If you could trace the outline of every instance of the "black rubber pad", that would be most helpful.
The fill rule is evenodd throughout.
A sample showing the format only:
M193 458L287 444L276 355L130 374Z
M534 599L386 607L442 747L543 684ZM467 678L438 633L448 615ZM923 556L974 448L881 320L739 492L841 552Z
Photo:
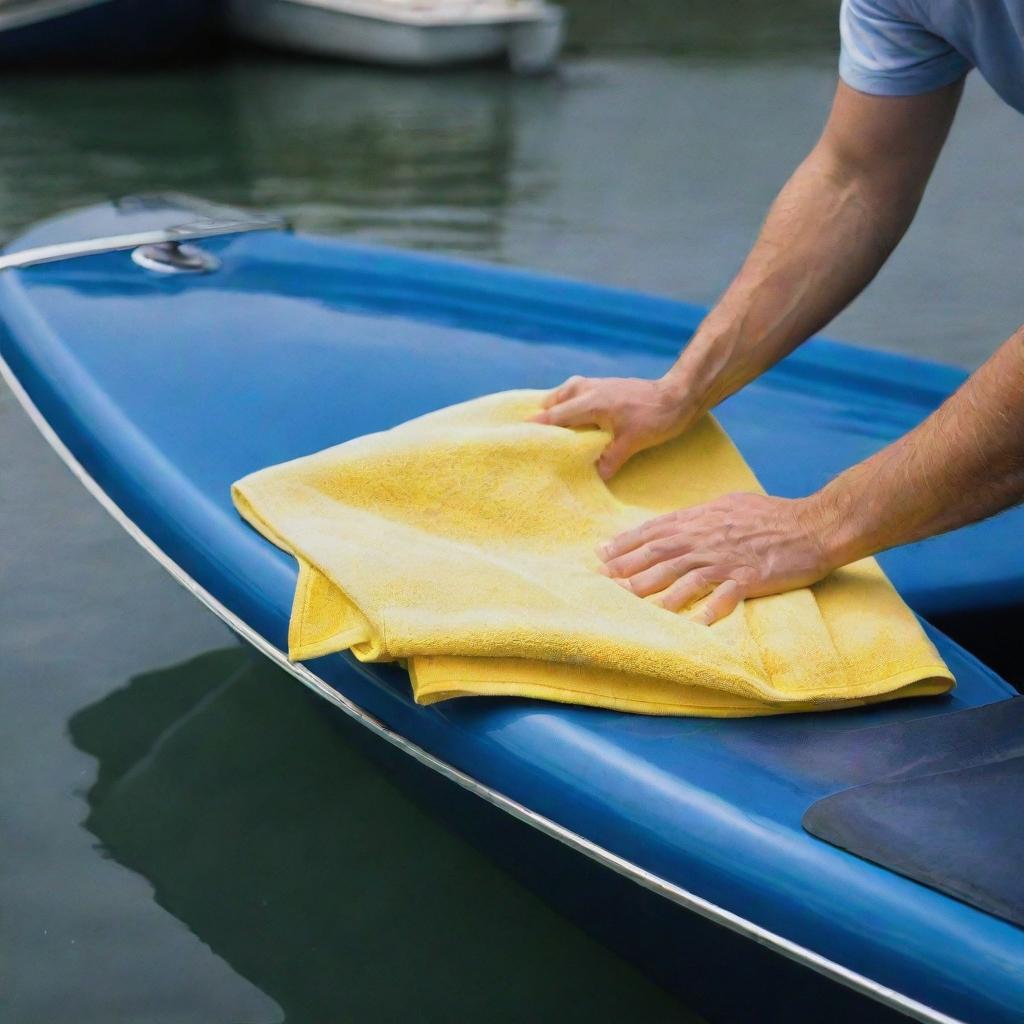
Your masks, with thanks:
M855 748L845 751L832 744L827 759L843 764L848 781L863 783L818 800L804 814L803 825L812 835L1024 928L1024 816L1021 812L1024 789L1024 696L978 708L891 727L863 730Z

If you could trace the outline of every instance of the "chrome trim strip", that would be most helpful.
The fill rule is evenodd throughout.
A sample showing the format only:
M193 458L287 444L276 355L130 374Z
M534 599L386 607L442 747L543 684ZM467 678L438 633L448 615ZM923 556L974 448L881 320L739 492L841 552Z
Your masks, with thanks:
M638 866L480 782L398 734L300 664L295 663L211 595L163 552L116 504L82 466L50 426L1 356L0 374L38 430L70 470L116 522L180 584L249 643L297 679L384 740L460 786L570 848L684 908L741 935L824 976L925 1024L967 1024L906 996L709 901Z
M282 217L243 218L236 221L214 219L193 221L166 228L40 246L0 256L0 271L20 268L78 257L132 249L146 245L268 230L285 230L288 225Z

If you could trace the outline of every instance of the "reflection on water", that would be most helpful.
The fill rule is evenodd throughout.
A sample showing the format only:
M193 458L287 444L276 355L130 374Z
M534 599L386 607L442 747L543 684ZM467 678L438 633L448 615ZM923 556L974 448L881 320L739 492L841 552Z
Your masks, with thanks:
M243 177L252 203L276 205L313 230L368 233L378 240L419 247L489 254L499 246L497 237L505 208L516 199L510 180L522 103L559 88L553 81L526 82L528 97L505 76L484 72L424 80L363 70L338 73L317 66L284 64L240 67L228 76L227 89Z
M70 739L99 763L85 824L107 854L152 882L155 899L238 972L275 1000L291 1022L423 1020L521 1021L525 1019L685 1021L680 1006L600 946L593 943L409 803L382 775L343 743L322 709L288 675L238 646L206 654L170 669L147 673L72 717Z
M188 72L165 72L134 78L122 76L16 81L0 102L0 132L24 141L20 147L5 147L0 158L0 229L9 231L62 208L110 195L175 189L222 200L279 207L308 229L372 233L376 239L423 247L492 253L504 206L510 201L509 173L514 157L516 114L512 107L524 97L505 75L485 71L425 80L378 71L269 59L265 62L251 60ZM554 81L526 83L527 92L558 90Z
M720 55L739 56L791 55L835 50L835 29L839 0L707 0L688 0L684 3L661 0L633 0L627 5L618 0L559 0L569 11L569 49L596 50L625 49L672 54Z

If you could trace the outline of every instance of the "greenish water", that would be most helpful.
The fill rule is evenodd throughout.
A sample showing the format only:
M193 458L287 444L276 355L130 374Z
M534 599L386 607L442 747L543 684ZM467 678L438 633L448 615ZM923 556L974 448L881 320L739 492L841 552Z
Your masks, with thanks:
M693 1014L555 914L425 815L351 748L292 680L246 652L106 517L37 437L8 392L0 390L0 628L4 670L0 699L0 808L4 865L0 877L0 1017L6 1022L147 1022L538 1021L694 1021ZM9 77L0 90L0 236L68 206L129 192L171 189L287 211L301 228L527 266L710 302L735 270L773 194L819 131L833 85L834 4L790 4L784 21L770 4L675 4L654 0L632 5L576 3L573 53L557 79L519 82L493 70L427 77L257 57L147 75ZM914 231L878 282L834 327L836 336L974 365L1019 323L1023 123L974 82Z

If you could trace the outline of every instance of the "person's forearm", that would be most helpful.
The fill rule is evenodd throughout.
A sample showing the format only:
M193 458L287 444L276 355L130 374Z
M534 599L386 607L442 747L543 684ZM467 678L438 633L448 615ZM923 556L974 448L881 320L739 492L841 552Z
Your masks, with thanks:
M758 240L736 278L703 323L667 377L706 411L773 365L837 315L872 279L904 232L916 207L916 197L905 197L903 203L874 196L869 178L836 166L829 156L815 152L800 166L773 204Z
M742 269L663 380L695 414L708 410L760 374L833 319L872 279L911 223L959 100L959 85L916 97L867 97L840 83L830 118L821 139L778 196Z
M916 429L864 462L850 468L805 502L825 543L830 563L838 566L898 545L942 533L987 517L1024 500L1024 330L1023 326L952 396Z

